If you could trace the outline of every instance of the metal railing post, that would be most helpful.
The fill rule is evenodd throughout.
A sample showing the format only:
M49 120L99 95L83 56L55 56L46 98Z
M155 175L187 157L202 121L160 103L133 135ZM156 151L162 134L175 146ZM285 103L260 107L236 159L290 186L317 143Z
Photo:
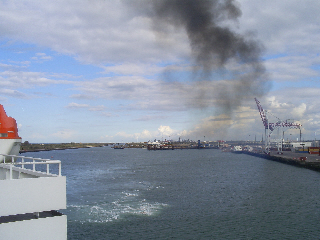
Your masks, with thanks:
M35 159L33 159L33 170L35 173Z
M12 180L12 167L14 167L10 164L9 177L10 180Z

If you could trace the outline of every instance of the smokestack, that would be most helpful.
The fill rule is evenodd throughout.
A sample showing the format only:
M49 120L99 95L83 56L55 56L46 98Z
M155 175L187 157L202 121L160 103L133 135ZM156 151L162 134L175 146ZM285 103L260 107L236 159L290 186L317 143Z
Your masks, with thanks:
M241 11L234 0L157 0L149 1L144 1L145 5L151 7L150 17L153 21L155 28L159 29L167 25L171 25L185 30L189 41L194 62L194 76L198 81L195 87L196 90L194 99L198 101L196 105L204 107L218 107L226 114L230 115L234 109L240 106L243 101L247 99L251 99L255 96L260 96L266 93L269 87L265 70L261 59L262 45L250 38L250 36L243 36L222 25L224 21L229 20L236 21L241 15ZM210 81L215 82L214 89L207 90L199 85L201 81ZM217 80L217 73L221 77Z

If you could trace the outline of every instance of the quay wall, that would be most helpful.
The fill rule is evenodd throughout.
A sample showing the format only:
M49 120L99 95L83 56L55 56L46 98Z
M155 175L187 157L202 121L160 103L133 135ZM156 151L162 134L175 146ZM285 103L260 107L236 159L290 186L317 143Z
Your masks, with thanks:
M275 154L269 154L253 152L244 152L244 154L246 154L262 158L273 161L290 165L309 169L317 171L320 171L320 157L319 155L316 159L315 156L311 156L309 153L310 156L305 155L301 156L302 155L290 156L282 155L274 153Z

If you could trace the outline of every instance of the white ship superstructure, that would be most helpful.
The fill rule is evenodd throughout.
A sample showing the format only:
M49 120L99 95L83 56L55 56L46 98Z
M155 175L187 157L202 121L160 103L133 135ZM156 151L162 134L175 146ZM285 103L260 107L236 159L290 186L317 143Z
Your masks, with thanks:
M232 148L232 152L237 153L242 153L243 150L241 146L235 146Z
M0 192L0 239L22 239L26 240L31 239L55 239L53 240L67 239L67 217L58 211L62 209L66 209L66 177L61 175L61 161L57 160L32 158L28 157L18 156L20 147L21 139L18 135L18 132L15 120L7 116L1 104L0 107Z

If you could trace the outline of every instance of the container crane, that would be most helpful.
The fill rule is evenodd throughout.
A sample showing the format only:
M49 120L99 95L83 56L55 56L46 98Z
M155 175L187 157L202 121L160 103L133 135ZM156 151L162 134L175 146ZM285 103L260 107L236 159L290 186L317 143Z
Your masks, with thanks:
M270 151L270 139L271 135L275 129L279 129L280 127L289 128L300 129L302 125L291 120L291 122L289 119L284 121L282 121L278 118L279 121L275 122L277 123L270 123L267 116L268 111L263 109L260 103L257 98L254 98L256 102L262 121L265 128L265 149L268 154ZM278 145L278 151L279 149L279 143ZM281 149L282 151L282 147L281 145Z

